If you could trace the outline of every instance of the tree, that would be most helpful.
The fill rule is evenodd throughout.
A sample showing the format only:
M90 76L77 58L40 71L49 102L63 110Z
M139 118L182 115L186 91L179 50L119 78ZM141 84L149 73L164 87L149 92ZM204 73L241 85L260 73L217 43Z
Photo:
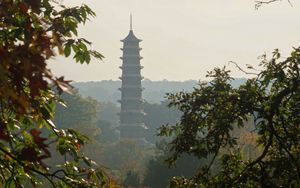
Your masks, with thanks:
M65 106L58 104L56 107L55 112L54 123L58 125L59 128L71 128L78 131L84 135L88 135L93 138L100 135L100 128L96 124L98 118L99 108L99 103L95 100L89 97L85 98L78 94L78 90L72 90L72 94L65 93L61 95L61 99L65 102Z
M140 185L140 181L141 183L139 176L137 175L139 174L133 171L129 170L126 175L126 177L123 183L123 184L125 187L126 188L138 188Z
M115 128L119 126L119 118L118 113L120 112L120 108L116 103L108 102L100 102L100 119L102 120L110 123L112 128Z
M173 136L171 147L172 156L168 161L173 164L184 152L193 155L200 159L212 157L209 163L200 169L194 177L190 179L181 178L173 179L170 187L296 187L300 186L300 79L300 48L295 48L287 59L283 59L277 49L273 52L273 56L269 61L263 54L261 65L261 70L254 74L254 78L248 79L246 83L235 89L229 83L231 79L228 70L217 68L213 71L209 72L208 76L214 79L208 83L202 83L190 93L182 92L168 95L170 105L178 108L183 114L178 125L162 126L160 134L166 136ZM261 151L257 156L247 159L242 156L232 130L242 128L249 119L254 119L253 130L256 134L257 138L255 142ZM216 172L212 172L211 168L219 158L219 168ZM253 71L253 67L248 67Z
M153 143L151 144L155 144L158 140L159 138L157 135L158 128L163 124L171 124L176 123L181 115L181 113L176 109L172 108L168 108L167 104L167 100L158 104L151 104L147 102L143 103L143 108L146 114L144 118L144 121L148 129L146 133L146 137L147 141Z
M154 188L164 188L168 186L169 185L169 181L172 177L177 176L183 176L189 178L193 177L193 176L197 171L197 170L201 165L205 164L205 161L201 161L197 158L196 157L184 154L181 158L177 160L176 166L172 166L171 168L165 163L165 159L171 154L168 151L167 141L163 140L158 143L157 142L156 148L158 149L157 153L158 153L155 157L149 160L147 164L147 167L143 182L143 185L147 187Z
M116 129L116 127L113 127L110 122L103 120L102 121L101 119L97 121L96 126L101 129L101 133L98 137L97 140L101 143L107 144L115 142L119 140L119 133Z
M192 177L197 170L200 165L200 160L195 157L194 157L187 155L183 155L177 162L176 166L174 167L169 168L165 163L164 158L165 160L165 156L157 156L156 158L150 159L150 160L147 165L147 168L143 183L146 187L157 188L164 188L168 186L169 184L169 180L177 176L183 176L187 178L188 178Z
M58 129L51 120L54 114L55 104L61 101L53 89L61 93L71 88L69 81L64 80L64 77L55 77L47 66L49 59L59 55L69 56L72 54L76 62L89 63L92 56L98 59L104 58L101 54L88 48L91 43L85 39L77 36L77 28L79 24L84 24L94 13L88 6L84 5L69 8L60 3L60 1L48 0L2 0L0 4L0 119L0 183L8 187L24 187L25 184L35 186L42 184L49 184L53 187L102 187L106 180L104 173L88 158L80 152L81 146L86 143L87 138L71 129ZM51 156L50 145L55 145L57 151L66 158L60 166L53 168L47 165L44 160ZM49 134L43 136L40 129L48 129Z
M120 140L122 141L115 142L108 144L103 145L103 149L101 150L102 154L99 155L98 160L100 160L103 165L107 166L113 170L118 171L120 172L120 176L119 176L121 179L126 176L126 173L130 170L143 174L146 162L154 155L153 150L154 149L148 148L144 148L140 147L135 143L131 140Z

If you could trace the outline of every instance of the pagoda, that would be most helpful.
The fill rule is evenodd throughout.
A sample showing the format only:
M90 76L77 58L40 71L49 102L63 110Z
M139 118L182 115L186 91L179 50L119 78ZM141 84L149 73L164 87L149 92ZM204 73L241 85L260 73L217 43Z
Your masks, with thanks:
M121 58L122 62L122 66L119 67L122 71L122 75L123 76L119 77L122 82L120 90L121 92L121 100L118 101L121 103L120 122L120 139L130 139L134 141L139 145L143 145L147 143L145 139L145 131L147 128L143 122L144 117L142 93L143 87L142 89L141 81L143 78L141 75L141 69L143 68L140 63L141 58L140 53L140 49L139 44L142 40L138 39L134 34L132 28L132 16L130 16L130 29L129 33L125 39L121 40L123 43L123 48L120 49L123 51L123 56L119 58Z

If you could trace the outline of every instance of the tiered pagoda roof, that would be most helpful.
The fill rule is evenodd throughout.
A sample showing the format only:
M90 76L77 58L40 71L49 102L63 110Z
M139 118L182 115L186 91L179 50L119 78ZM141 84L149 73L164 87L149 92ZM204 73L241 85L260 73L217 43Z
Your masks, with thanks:
M132 28L132 20L129 33L125 39L121 40L123 43L123 48L120 49L123 51L122 60L122 66L118 67L122 70L122 76L118 78L122 81L122 85L119 89L121 92L121 100L118 101L121 103L120 122L120 133L121 139L131 139L135 141L140 145L144 145L147 143L145 139L145 133L146 127L144 123L144 116L145 114L143 110L142 88L141 81L143 78L141 75L141 69L143 68L140 63L141 58L140 53L140 49L139 44L142 40L138 39L134 34Z

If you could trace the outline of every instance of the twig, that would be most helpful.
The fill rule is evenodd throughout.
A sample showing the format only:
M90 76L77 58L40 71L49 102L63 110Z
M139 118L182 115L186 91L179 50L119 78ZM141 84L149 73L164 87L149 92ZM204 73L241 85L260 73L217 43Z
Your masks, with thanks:
M255 9L257 9L261 7L262 5L266 4L275 3L273 2L283 1L281 0L269 0L267 1L255 1L256 5L255 3ZM291 5L289 6L293 7L293 5L290 0L287 0L287 2Z
M268 139L267 144L263 151L261 155L245 167L241 173L239 173L239 175L235 177L230 181L232 181L231 183L232 185L243 176L248 169L253 167L255 165L263 161L261 160L264 159L268 152L271 145L272 145L273 141L273 136L275 135L271 134Z
M26 168L30 170L31 170L31 171L41 175L46 178L53 187L54 188L56 187L52 179L53 177L65 182L63 178L60 177L55 174L51 173L53 174L47 172L45 173L31 167L30 167L22 162L22 161L19 160L13 155L8 151L7 152L4 148L0 147L0 151L1 151L10 157L22 166L24 167L22 168ZM13 173L12 171L9 172ZM10 170L9 167L8 169ZM50 178L51 176L51 180Z
M237 63L233 61L229 61L229 63L231 63L235 65L239 70L246 74L251 75L256 75L257 77L258 73L248 72L247 72L240 67Z

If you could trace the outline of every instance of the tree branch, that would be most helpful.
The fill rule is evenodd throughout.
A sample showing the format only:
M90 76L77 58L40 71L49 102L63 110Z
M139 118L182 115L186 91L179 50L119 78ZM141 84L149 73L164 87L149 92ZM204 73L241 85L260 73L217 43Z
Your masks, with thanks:
M28 166L29 165L24 164L24 162L18 159L8 151L7 152L4 148L0 147L0 151L1 151L5 154L12 158L13 160L18 161L16 162L22 166L24 167L22 168L26 168L38 174L39 174L44 177L50 182L53 187L54 188L56 187L52 179L54 177L55 178L61 180L59 181L64 181L66 184L66 180L65 182L64 179L58 176L54 173L49 173L47 172L45 173L33 168ZM12 171L9 172L13 173ZM52 178L50 178L51 176Z
M229 63L231 63L235 65L239 70L246 74L251 75L257 75L255 76L259 75L256 73L247 72L239 66L236 62L232 61L229 61Z
M270 4L276 2L281 1L283 0L270 0L266 1L255 1L255 9L256 9L260 8L262 5ZM293 6L291 2L289 1L291 0L287 0L287 2L291 5L289 6Z
M232 185L238 180L243 177L245 173L248 169L253 167L255 165L260 163L264 159L268 152L271 145L272 145L273 141L273 135L272 133L269 137L267 144L262 153L257 159L256 157L256 160L251 162L251 163L247 165L239 175L232 179L232 181L231 185Z

